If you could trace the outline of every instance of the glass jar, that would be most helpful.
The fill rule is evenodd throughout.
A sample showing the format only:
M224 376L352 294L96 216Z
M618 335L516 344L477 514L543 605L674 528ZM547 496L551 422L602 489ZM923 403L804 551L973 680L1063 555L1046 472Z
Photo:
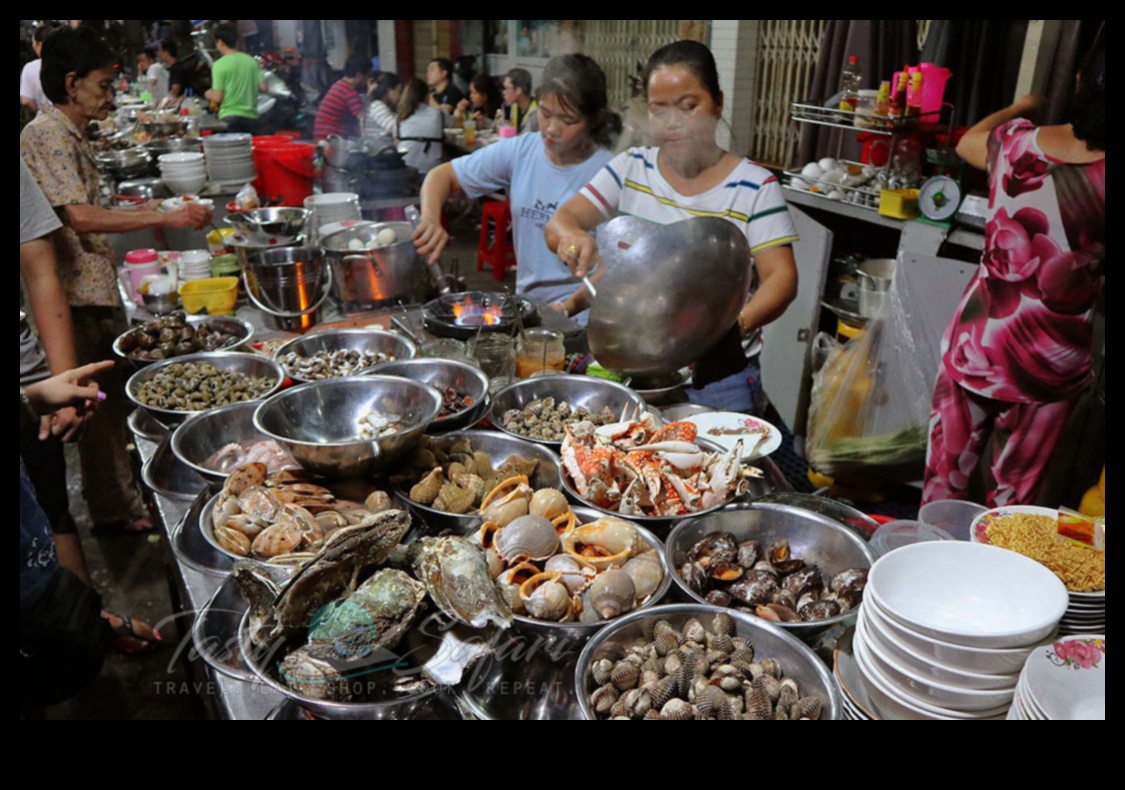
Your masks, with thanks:
M490 334L481 336L474 342L470 344L469 353L477 362L484 373L491 379L512 378L515 364L515 342L512 337L502 334Z
M561 333L545 329L532 329L524 332L517 343L516 356L516 379L526 379L545 370L561 371L565 369L565 354L564 338Z

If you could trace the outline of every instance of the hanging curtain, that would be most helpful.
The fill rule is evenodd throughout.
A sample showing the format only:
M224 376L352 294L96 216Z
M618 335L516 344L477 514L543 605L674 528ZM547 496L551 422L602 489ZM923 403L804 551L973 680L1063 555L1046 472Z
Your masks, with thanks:
M915 20L831 20L826 29L807 101L821 103L838 92L840 75L850 56L857 55L862 72L864 88L878 88L881 81L890 79L892 74L905 64L918 62L917 39L917 24ZM856 134L836 129L807 125L803 131L798 163L809 162L825 156L839 156L854 160L859 159L859 144L855 142Z
M1027 32L1027 20L934 20L920 59L948 69L953 73L946 89L945 101L954 105L953 123L957 126L969 126L995 111L1006 107L1013 101Z
M1066 124L1076 84L1076 78L1085 58L1094 47L1100 35L1104 34L1104 20L1063 20L1055 52L1051 73L1046 89L1047 103L1042 121L1046 124Z

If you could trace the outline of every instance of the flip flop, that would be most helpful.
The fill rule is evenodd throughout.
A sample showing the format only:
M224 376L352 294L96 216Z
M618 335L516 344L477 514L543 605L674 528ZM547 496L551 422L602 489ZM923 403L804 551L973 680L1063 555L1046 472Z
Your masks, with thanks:
M103 616L108 622L115 638L130 639L143 644L143 646L135 649L125 649L115 644L115 648L120 652L129 655L141 655L153 652L160 647L162 639L158 631L152 629L156 641L142 635L137 631L135 622L132 618L104 611ZM113 618L121 621L117 626L112 623Z
M155 525L148 516L132 519L125 519L94 524L92 528L92 532L104 534L145 534L150 533L155 529Z

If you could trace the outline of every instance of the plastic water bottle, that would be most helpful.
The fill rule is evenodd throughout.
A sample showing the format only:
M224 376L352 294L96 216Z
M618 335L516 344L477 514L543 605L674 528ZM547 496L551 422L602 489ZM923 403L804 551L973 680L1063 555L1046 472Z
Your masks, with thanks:
M848 63L841 73L840 80L840 91L839 110L853 114L858 107L859 91L862 85L863 75L859 65L859 56L852 55L848 58Z

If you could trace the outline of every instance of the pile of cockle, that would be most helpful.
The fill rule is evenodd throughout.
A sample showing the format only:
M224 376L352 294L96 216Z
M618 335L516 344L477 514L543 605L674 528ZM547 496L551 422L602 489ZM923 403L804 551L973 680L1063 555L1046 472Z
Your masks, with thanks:
M784 669L776 659L756 656L752 643L737 635L736 624L729 614L718 614L708 628L698 619L689 620L680 632L667 621L656 622L651 636L592 663L587 681L588 704L599 719L628 720L820 720L825 702L816 696L802 696L798 682L784 676Z
M282 564L293 564L310 558L335 531L363 523L392 507L391 497L381 490L365 493L363 502L339 499L329 489L310 481L302 472L284 471L268 475L265 464L253 463L240 468L229 476L212 510L212 533L216 542L229 554Z
M171 364L162 368L139 385L136 395L137 401L146 406L169 411L194 412L204 411L226 405L260 399L278 385L275 380L264 377L252 377L237 371L220 369L208 362Z
M496 592L482 550L460 537L423 538L407 546L398 545L411 528L410 515L393 509L376 515L357 525L334 532L317 554L280 588L259 563L241 562L235 566L235 577L250 605L248 635L253 648L267 658L256 661L299 696L316 700L343 702L385 701L370 695L418 693L419 674L411 675L408 689L388 681L402 672L374 672L375 668L402 661L392 653L421 620L430 601L450 620L473 629L510 626L512 613Z
M277 361L292 377L305 381L311 381L354 376L378 364L397 359L394 355L381 352L361 351L350 349L340 349L332 351L321 351L306 357L293 352L289 352L278 357Z
M405 473L394 481L409 492L409 500L442 512L463 515L476 512L487 495L502 481L514 477L532 477L538 467L538 460L511 456L494 468L492 457L488 453L473 450L469 439L455 436L441 438L424 437L419 447L408 460Z
M533 492L526 477L516 477L502 483L485 498L480 511L485 522L474 538L485 550L491 574L501 595L516 614L547 622L577 622L585 624L610 620L650 603L666 579L657 546L651 546L632 523L608 516L581 526L562 492L548 488Z
M565 401L557 404L553 396L534 400L523 409L513 409L506 411L502 418L503 427L510 432L533 439L550 442L562 442L566 435L566 426L574 423L587 422L597 427L608 425L617 422L620 418L607 407L600 412L593 412L585 406L574 408Z
M817 622L834 618L860 605L867 581L868 571L861 568L847 569L827 579L817 566L794 557L787 541L779 541L766 552L757 540L740 544L730 533L714 533L701 540L687 552L686 561L679 569L680 576L692 590L715 606L730 607L779 623Z

